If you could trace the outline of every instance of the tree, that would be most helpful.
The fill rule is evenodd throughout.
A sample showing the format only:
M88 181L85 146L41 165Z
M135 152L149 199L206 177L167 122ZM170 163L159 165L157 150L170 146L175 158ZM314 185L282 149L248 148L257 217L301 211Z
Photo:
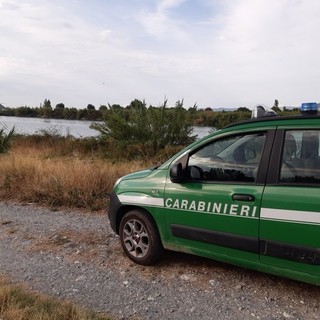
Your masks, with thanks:
M189 108L188 111L189 113L193 115L197 113L198 106L196 105L198 104L194 104L194 106Z
M58 103L55 108L56 109L65 109L65 105L62 103Z
M40 116L44 117L45 118L51 118L52 116L52 110L51 103L49 99L45 99L43 104L42 107L40 105Z
M87 106L87 110L95 110L95 106L91 104L88 104Z
M11 108L6 107L6 108L0 110L0 116L15 116L15 110Z
M277 113L281 113L281 109L279 107L279 102L276 98L273 106L271 109Z
M78 111L76 108L64 108L63 113L63 117L64 119L75 120L77 119L77 115Z
M45 99L43 104L43 108L48 108L52 109L51 105L51 101L49 99Z
M14 115L18 117L36 117L38 114L37 110L28 106L22 106L17 108L16 108L14 112Z
M133 99L135 100L131 101L130 105L125 108L130 109L137 109L146 108L146 104L145 101L141 101L137 99Z
M63 103L58 103L55 108L52 114L54 118L59 119L63 119L64 117L64 111L65 107Z

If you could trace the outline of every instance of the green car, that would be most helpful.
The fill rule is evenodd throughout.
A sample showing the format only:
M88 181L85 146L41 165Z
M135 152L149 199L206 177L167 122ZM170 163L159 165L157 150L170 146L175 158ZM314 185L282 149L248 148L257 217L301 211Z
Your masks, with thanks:
M213 259L318 285L320 284L320 118L312 108L318 104L301 104L308 113L300 116L284 117L274 116L262 109L253 112L258 118L228 126L191 144L159 167L126 175L118 180L110 197L109 216L111 227L119 235L123 249L127 256L137 264L148 265L153 264L160 259L165 249L184 252Z

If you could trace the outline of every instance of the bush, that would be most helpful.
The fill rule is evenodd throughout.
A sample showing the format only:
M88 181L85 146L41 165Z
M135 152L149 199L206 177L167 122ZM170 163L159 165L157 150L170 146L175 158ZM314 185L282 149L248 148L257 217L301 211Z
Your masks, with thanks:
M166 108L166 100L163 105L157 108L151 106L147 108L144 102L131 104L129 108L125 110L111 109L103 124L94 124L90 127L100 132L100 140L113 145L119 156L121 152L128 157L126 158L152 157L161 150L169 146L183 146L194 141L195 136L191 136L193 129L190 123L189 115L187 110L183 108L183 103L178 101L174 108Z
M7 134L5 128L0 129L0 153L6 153L11 147L11 142L14 137L15 133L15 128L13 127Z
M232 123L234 123L240 121L247 120L251 118L251 112L237 111L226 111L228 112L222 111L224 112L212 112L209 114L205 114L205 118L203 120L203 125L212 127L218 129L222 128Z

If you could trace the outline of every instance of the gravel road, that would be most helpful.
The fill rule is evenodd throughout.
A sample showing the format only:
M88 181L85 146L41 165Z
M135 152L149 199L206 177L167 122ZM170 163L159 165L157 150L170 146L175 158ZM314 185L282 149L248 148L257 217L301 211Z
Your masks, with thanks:
M199 320L212 319L320 319L320 288L313 286L252 271L189 255L167 252L163 260L156 266L146 267L135 265L123 255L118 238L111 230L105 214L87 214L75 211L53 211L32 205L22 205L0 202L0 273L8 276L15 281L25 283L35 290L54 296L66 298L91 309L108 313L115 319L188 319Z

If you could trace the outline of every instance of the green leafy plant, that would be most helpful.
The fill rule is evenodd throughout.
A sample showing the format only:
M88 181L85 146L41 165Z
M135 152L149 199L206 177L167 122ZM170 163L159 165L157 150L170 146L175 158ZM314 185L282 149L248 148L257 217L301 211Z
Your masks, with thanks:
M11 142L14 137L15 133L15 129L14 127L8 132L6 132L6 128L1 128L0 131L0 153L5 153L10 150L11 146Z
M171 146L182 146L194 141L195 137L191 135L193 130L188 112L183 106L183 101L178 101L173 108L168 108L166 99L161 107L147 107L145 102L134 100L125 110L121 110L110 108L108 115L103 123L94 124L90 127L100 132L100 139L114 145L114 149L123 150L125 155L130 158L152 156L166 147Z

